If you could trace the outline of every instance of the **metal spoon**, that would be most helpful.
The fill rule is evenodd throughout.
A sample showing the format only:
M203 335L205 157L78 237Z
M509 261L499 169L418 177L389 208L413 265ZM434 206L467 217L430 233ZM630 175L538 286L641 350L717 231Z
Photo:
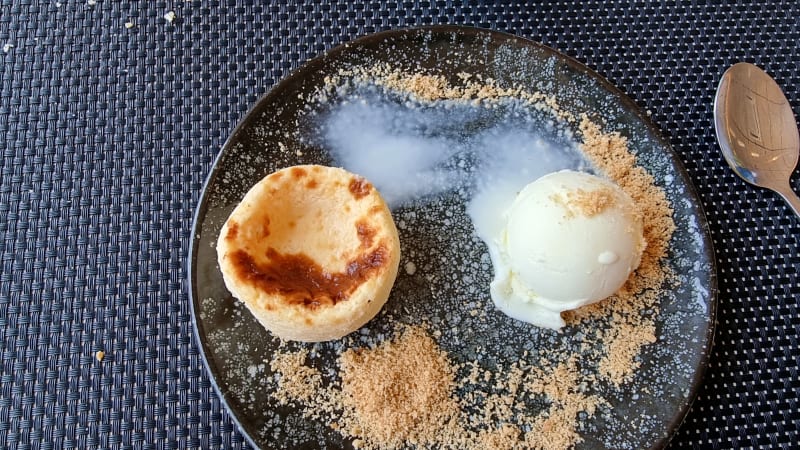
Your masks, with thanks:
M797 164L800 151L800 135L791 107L778 84L765 72L756 66L748 63L736 63L723 74L716 93L714 108L714 116L717 138L725 159L737 175L751 184L772 190L784 198L796 215L800 218L800 198L792 191L789 180Z

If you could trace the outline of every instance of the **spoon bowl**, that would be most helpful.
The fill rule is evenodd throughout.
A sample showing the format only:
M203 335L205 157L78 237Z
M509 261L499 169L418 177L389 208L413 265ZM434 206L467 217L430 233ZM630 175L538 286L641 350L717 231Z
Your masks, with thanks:
M723 74L716 93L714 108L714 116L717 138L724 157L736 174L749 183L772 190L783 197L796 215L800 218L800 198L792 191L789 180L797 165L800 152L800 134L790 105L783 92L774 79L757 66L747 63L736 63Z

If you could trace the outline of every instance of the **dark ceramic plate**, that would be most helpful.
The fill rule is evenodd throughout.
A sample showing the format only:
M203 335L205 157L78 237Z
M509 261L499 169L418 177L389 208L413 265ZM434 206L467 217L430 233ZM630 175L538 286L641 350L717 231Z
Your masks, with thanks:
M385 63L405 69L428 70L448 76L462 72L490 77L502 85L516 85L557 97L562 109L574 114L589 113L605 122L607 128L626 136L639 164L652 173L674 206L674 218L678 228L670 245L669 265L681 279L677 287L661 295L661 312L656 318L657 342L645 348L639 358L642 366L633 379L619 388L600 384L591 387L608 399L611 405L580 426L581 448L657 448L665 446L685 416L701 381L711 344L717 291L712 246L699 200L679 160L642 111L618 89L580 63L540 44L510 35L471 28L437 27L423 29L390 31L359 38L309 62L276 86L253 107L225 144L209 176L195 218L189 268L195 330L212 382L246 438L257 448L351 448L349 443L320 423L305 420L291 407L278 407L269 395L275 384L268 363L278 344L227 291L217 264L215 243L223 222L247 190L265 175L284 166L309 163L336 164L323 138L315 134L317 122L331 107L359 93L345 93L317 101L327 76L338 74L339 69ZM403 256L401 271L384 312L345 342L312 345L317 364L330 364L343 345L373 343L392 330L392 322L413 323L423 316L441 332L439 343L456 361L477 360L487 369L517 360L525 352L535 355L541 347L569 346L582 330L567 328L561 335L512 320L494 310L487 291L492 272L485 246L475 235L458 188L392 208L399 226ZM479 131L497 118L481 117L438 132L459 140L466 130ZM563 137L563 127L540 127ZM533 114L516 123L540 120Z

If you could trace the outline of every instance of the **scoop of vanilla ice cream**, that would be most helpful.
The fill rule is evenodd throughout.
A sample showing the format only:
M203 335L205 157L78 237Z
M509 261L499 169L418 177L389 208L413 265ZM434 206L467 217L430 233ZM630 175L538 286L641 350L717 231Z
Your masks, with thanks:
M517 196L505 214L505 226L494 240L490 250L495 268L495 276L490 289L493 300L497 307L509 316L543 327L558 329L565 324L559 313L602 300L616 292L638 266L646 244L643 235L642 219L630 197L614 183L587 173L566 170L546 175L527 185Z

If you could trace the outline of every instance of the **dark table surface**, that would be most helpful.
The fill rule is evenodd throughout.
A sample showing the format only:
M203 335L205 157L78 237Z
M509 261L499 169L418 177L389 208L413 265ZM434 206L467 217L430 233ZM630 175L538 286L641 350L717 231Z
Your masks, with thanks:
M757 63L778 79L795 111L800 111L800 4L796 1L744 2L723 6L684 1L520 2L488 4L450 1L296 2L222 1L0 0L0 419L0 448L36 449L83 448L243 448L246 442L213 390L193 336L186 270L192 219L202 185L223 142L252 104L278 81L308 59L358 36L385 29L434 24L462 24L504 31L544 43L582 61L617 85L650 115L678 153L698 191L708 219L718 263L719 290L716 338L704 384L687 418L671 444L672 448L795 448L798 437L800 290L800 222L775 194L745 185L726 166L717 147L712 122L712 97L724 68L740 60ZM106 353L102 363L94 358L100 349Z

